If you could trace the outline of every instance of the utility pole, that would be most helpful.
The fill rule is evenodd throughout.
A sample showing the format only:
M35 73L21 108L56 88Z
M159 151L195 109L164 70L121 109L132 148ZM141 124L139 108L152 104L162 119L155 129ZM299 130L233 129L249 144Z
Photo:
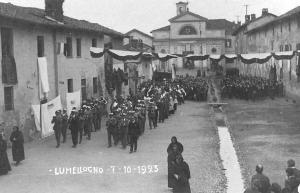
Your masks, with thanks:
M244 6L246 9L246 15L248 15L248 8L250 5L249 4L245 4Z

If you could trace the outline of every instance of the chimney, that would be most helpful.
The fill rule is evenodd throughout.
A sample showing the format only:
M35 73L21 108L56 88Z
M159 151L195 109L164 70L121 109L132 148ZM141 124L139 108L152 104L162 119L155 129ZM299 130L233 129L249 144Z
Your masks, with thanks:
M237 23L240 27L241 25L241 21L238 21Z
M266 16L264 15L268 14L268 8L263 8L262 11L262 16Z
M250 21L250 15L245 15L245 23L249 23Z
M63 14L63 6L64 0L45 0L45 15L51 18L57 20L55 21L63 22L64 15Z
M256 14L251 14L251 21L255 20L256 18Z

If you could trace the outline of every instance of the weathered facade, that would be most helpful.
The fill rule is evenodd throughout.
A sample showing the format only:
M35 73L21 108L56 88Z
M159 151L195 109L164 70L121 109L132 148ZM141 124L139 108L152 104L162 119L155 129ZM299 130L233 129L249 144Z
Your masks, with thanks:
M267 19L260 25L249 27L241 33L237 33L236 44L236 53L244 53L244 48L246 51L246 53L259 53L276 52L293 51L300 50L300 7L296 7L296 8L280 16ZM268 66L272 65L276 65L276 74L277 80L280 80L284 82L285 88L286 93L291 96L300 96L299 67L298 57L296 56L291 60L272 60ZM257 70L250 69L256 65L250 65L248 72L252 74L264 76L269 78L270 72L270 68L259 68L259 73L257 73ZM239 63L236 65L241 68L241 64ZM241 44L241 39L245 40ZM242 69L240 70L244 73Z
M99 25L80 20L73 19L62 15L54 19L48 15L45 15L45 11L40 9L19 7L11 4L0 3L0 11L1 45L1 54L2 68L0 68L0 75L5 74L3 67L6 61L4 59L7 55L11 55L15 60L17 83L11 84L5 81L0 84L0 122L5 130L6 134L10 133L12 126L18 125L25 135L27 141L31 139L35 130L34 118L31 111L31 105L40 104L41 99L45 98L49 101L60 95L64 107L66 103L65 99L66 93L82 89L82 99L96 97L105 93L104 58L95 59L90 56L90 47L104 47L104 44L108 43L114 39L122 45L122 41L123 34ZM38 57L46 57L50 90L47 95L41 94L39 87L39 77L37 61ZM61 18L63 20L55 20Z
M151 31L154 37L153 44L156 52L187 55L188 54L194 54L198 55L205 54L215 54L234 53L234 46L231 44L234 42L234 38L231 33L236 29L237 25L224 19L208 19L189 11L188 3L182 2L176 3L177 15L169 20L170 25ZM180 74L181 69L192 69L193 72L198 71L195 69L204 69L208 66L207 61L195 61L197 62L186 61L183 57L171 60L165 64L158 65L158 68L164 68L163 71L171 71L172 65L174 63L177 69L177 74Z
M152 50L153 41L153 37L141 31L136 29L133 29L131 30L125 34L127 37L128 38L124 38L124 44L125 48L127 45L129 46L128 49L133 48L133 49L137 49L138 48L148 52L151 52Z

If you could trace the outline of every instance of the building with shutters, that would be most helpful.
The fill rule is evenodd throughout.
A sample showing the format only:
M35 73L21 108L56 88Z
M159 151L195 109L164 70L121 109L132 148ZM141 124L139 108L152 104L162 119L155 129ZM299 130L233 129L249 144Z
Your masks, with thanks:
M263 9L261 17L253 20L248 20L246 15L246 23L239 28L232 34L236 36L235 49L237 53L257 53L278 52L295 51L300 50L300 6L299 6L277 17L275 15L268 13L268 9ZM300 66L299 57L295 56L290 60L273 60L271 65L275 65L275 76L272 77L268 67L259 73L267 78L274 77L278 81L280 80L284 82L286 94L293 96L300 96ZM249 70L255 73L255 70Z
M197 54L195 55L234 53L234 36L232 36L232 32L237 28L238 25L225 19L209 19L199 15L190 11L187 2L178 2L176 5L176 16L168 20L170 25L156 29L151 32L153 36L153 45L155 52L186 55L191 54ZM177 70L177 74L193 73L197 73L197 69L206 69L209 64L207 61L189 61L183 58L177 58L164 63L160 62L157 67L162 71L171 71L172 66L174 63Z
M123 34L116 31L97 24L64 16L63 11L63 0L45 0L45 10L34 8L21 7L13 5L9 3L0 3L0 8L1 56L0 54L1 63L0 74L2 82L0 85L0 122L2 129L4 128L7 135L11 132L12 126L18 125L23 132L25 136L26 141L31 140L35 132L35 127L34 118L31 111L31 105L39 105L41 100L45 99L49 101L60 95L64 107L66 104L66 93L82 90L82 99L106 95L105 78L104 65L112 65L113 61L107 56L100 58L92 58L90 54L90 47L104 47L106 44L113 48L117 49L123 45ZM50 91L46 94L40 92L39 76L37 61L38 57L46 57L48 76Z

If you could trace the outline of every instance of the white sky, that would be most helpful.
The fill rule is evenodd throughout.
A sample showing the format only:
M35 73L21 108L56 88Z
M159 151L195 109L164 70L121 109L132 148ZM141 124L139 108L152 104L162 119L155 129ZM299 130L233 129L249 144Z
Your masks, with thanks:
M149 34L153 30L168 25L168 20L176 15L176 3L181 0L65 0L64 7L64 11L65 15L79 19L87 20L91 22L95 22L123 33L135 28ZM238 15L243 22L244 21L245 9L244 5L249 3L248 14L255 13L257 17L261 15L262 8L268 8L269 12L280 15L300 5L300 0L189 0L189 7L190 11L210 19L219 19L224 18L230 21L236 21ZM0 2L11 2L12 4L29 7L44 8L44 0L0 0Z

